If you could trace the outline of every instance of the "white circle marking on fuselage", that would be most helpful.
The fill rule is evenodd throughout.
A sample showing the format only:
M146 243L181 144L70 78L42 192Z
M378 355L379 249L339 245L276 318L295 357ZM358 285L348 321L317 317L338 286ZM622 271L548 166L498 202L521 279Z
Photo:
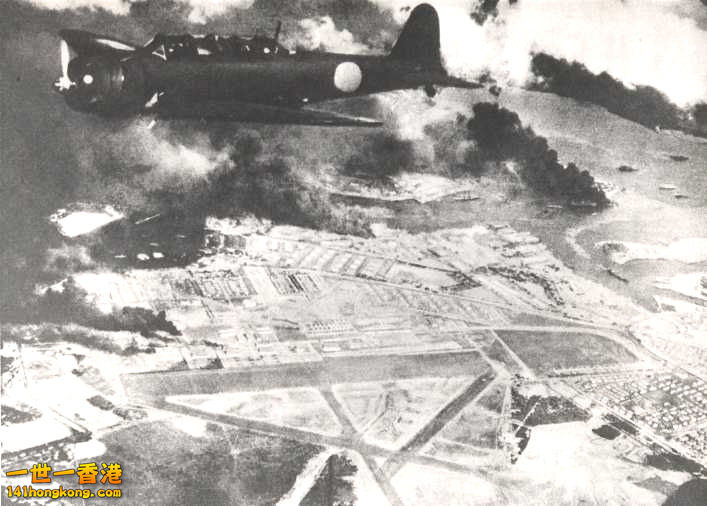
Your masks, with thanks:
M334 75L334 84L336 88L343 92L350 93L355 92L361 84L362 80L362 72L359 66L353 62L344 62L337 65Z

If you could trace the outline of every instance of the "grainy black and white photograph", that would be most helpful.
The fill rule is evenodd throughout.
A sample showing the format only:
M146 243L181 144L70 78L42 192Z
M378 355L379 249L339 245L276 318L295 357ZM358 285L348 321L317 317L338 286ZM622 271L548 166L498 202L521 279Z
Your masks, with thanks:
M707 503L707 0L0 0L0 168L1 504L24 506L269 506L554 506L558 505L703 506Z

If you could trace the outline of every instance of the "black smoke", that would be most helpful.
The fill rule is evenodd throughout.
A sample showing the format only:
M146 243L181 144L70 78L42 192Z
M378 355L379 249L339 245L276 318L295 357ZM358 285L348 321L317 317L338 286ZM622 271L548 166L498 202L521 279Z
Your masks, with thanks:
M414 150L414 145L412 141L402 139L394 133L385 132L378 134L373 134L364 139L359 151L350 156L343 165L343 172L347 175L357 177L368 177L381 180L405 171L411 171L415 169L417 162L417 157Z
M497 18L498 14L499 14L498 7L500 0L480 0L471 12L470 17L479 25L483 25L488 20ZM515 4L519 0L508 0L508 4L511 5Z
M693 112L694 119L690 120L689 113L671 102L665 94L650 86L639 86L629 88L606 72L597 75L589 71L583 64L556 58L544 53L538 53L533 56L531 63L531 70L537 80L527 87L534 90L551 93L598 105L619 116L650 128L675 129L698 135L707 135L707 126L697 118L703 115L704 104L696 106Z
M61 284L60 288L53 287L27 301L30 314L29 320L49 322L57 324L66 324L73 323L105 331L127 331L136 332L146 337L152 337L157 330L175 336L181 334L171 321L167 321L164 310L157 313L151 310L139 307L130 307L116 308L108 313L102 312L89 302L87 292L77 285L73 277L69 277Z
M533 190L541 194L571 202L589 202L600 207L606 206L609 202L604 192L598 186L588 171L579 169L573 162L564 167L558 160L558 153L549 147L547 139L534 133L531 127L524 127L518 115L494 103L481 102L474 105L473 109L474 115L467 124L469 136L476 141L481 159L494 161L515 160L520 164L519 174L524 182Z
M529 127L525 127L516 113L501 107L496 103L481 102L473 105L473 116L469 119L461 115L455 121L428 126L425 132L435 140L435 157L450 166L454 174L479 176L489 173L502 162L513 161L518 165L517 173L523 183L536 194L570 203L589 203L602 208L610 203L587 170L582 171L573 162L564 167L558 160L558 153L549 147L547 139L538 135Z
M61 323L43 322L38 324L20 325L6 324L0 325L0 336L3 340L27 343L58 342L73 342L89 348L96 349L105 352L125 355L129 355L141 352L154 353L157 346L164 344L152 339L147 339L142 336L132 332L120 332L106 331L73 323Z
M692 114L695 121L699 130L703 136L707 136L707 103L699 103L694 106L692 110Z
M304 179L306 171L298 170L299 164L294 159L276 156L260 157L262 142L256 132L249 132L236 138L231 164L222 166L207 177L204 191L195 197L201 201L199 206L204 214L222 217L231 217L248 213L277 222L317 229L324 229L347 234L366 235L370 233L365 217L354 209L348 209L331 203L327 194Z
M471 11L470 17L479 25L483 25L488 18L495 18L498 14L498 10L497 8L500 0L481 0L472 12Z
M455 120L451 121L431 123L425 126L424 133L432 142L435 163L443 168L451 177L471 176L480 176L486 169L478 153L475 141L470 138L466 126L468 119L464 114L458 114Z

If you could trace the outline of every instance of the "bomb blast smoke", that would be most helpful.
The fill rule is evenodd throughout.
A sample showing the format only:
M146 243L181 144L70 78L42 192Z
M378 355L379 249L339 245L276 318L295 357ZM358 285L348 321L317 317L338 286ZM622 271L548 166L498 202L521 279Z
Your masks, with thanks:
M533 56L531 69L536 79L528 85L529 89L551 93L602 106L612 113L650 128L677 129L699 135L707 136L707 129L704 122L700 123L699 112L707 106L699 103L692 109L694 118L689 118L690 114L672 103L665 94L650 86L637 86L629 88L606 72L595 75L580 63L559 59L545 53L539 53Z
M581 171L573 162L564 167L558 160L557 152L549 148L547 139L538 135L529 127L524 127L518 115L494 103L481 102L473 106L474 116L467 122L468 136L476 142L478 157L481 161L496 161L514 160L520 164L519 175L529 188L540 194L570 202L589 202L600 207L606 206L609 201L587 170Z

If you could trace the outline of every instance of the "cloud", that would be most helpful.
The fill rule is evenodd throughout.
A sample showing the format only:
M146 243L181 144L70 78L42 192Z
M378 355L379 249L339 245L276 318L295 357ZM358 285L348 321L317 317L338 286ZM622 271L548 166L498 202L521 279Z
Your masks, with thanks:
M38 7L51 10L57 10L87 8L92 9L101 8L116 14L128 14L130 7L130 2L123 0L28 0L29 2Z
M207 134L201 131L191 131L184 135L178 136L172 132L167 124L159 124L149 129L145 121L135 121L125 128L106 137L106 144L92 146L94 150L109 149L111 158L120 158L120 164L128 167L143 166L150 169L139 176L141 187L148 191L168 187L182 187L187 190L218 167L230 163L228 146L218 150L212 145Z
M530 60L533 53L542 52L582 64L595 74L605 71L628 85L647 85L659 89L678 105L685 106L707 98L707 37L705 8L696 0L680 2L673 0L599 0L591 2L584 0L519 0L513 3L498 2L498 16L490 16L481 26L469 15L477 10L480 2L468 0L431 1L440 15L442 50L448 69L459 76L471 77L487 70L500 81L516 85L524 85L530 78ZM377 5L390 10L398 22L403 23L410 12L403 8L411 4L403 0L374 0Z
M188 18L189 22L204 24L208 19L225 14L229 9L245 9L251 7L255 0L179 0L180 2L188 4L191 8Z
M180 3L189 7L188 22L204 24L211 18L222 15L232 8L242 9L249 8L256 0L176 0L175 4ZM119 15L128 14L133 3L140 3L134 0L26 0L38 7L51 10L79 9L81 8L96 9L100 8Z
M322 17L304 19L299 22L299 26L303 32L295 35L296 43L303 48L311 50L322 50L343 53L366 53L371 51L365 44L356 41L354 36L350 31L337 29L334 22L330 16L320 16Z

